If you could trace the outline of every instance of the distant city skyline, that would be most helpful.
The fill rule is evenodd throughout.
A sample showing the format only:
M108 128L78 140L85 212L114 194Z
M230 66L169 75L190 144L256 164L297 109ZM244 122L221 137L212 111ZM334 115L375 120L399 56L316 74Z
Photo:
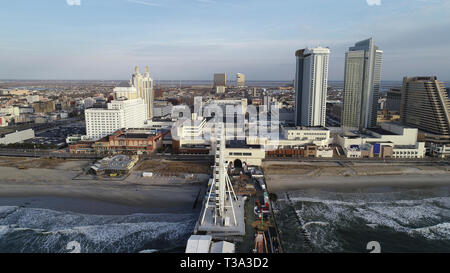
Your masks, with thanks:
M4 2L0 11L0 64L0 80L10 79L63 80L114 80L127 79L130 71L136 65L143 67L148 64L154 80L212 80L214 73L223 72L231 76L240 72L245 74L247 81L292 81L295 76L295 51L299 48L323 46L330 48L329 81L340 81L344 79L344 65L346 49L358 41L373 37L384 51L382 81L401 81L404 76L437 76L440 81L450 81L450 38L448 34L450 27L450 0L348 1L333 2L322 0L315 1L219 0L134 0L31 1L19 0Z

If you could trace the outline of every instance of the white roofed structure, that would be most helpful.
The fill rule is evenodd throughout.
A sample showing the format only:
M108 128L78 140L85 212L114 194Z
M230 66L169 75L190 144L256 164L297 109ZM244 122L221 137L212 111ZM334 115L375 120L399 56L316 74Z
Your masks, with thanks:
M211 247L210 253L235 253L235 244L228 242L224 241L220 241L220 242L213 243Z

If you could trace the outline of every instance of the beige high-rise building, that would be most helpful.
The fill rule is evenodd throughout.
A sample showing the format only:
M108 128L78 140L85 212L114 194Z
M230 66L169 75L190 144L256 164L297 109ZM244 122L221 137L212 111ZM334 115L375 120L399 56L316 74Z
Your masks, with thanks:
M124 98L129 99L134 99L138 98L137 89L134 87L117 87L113 89L114 95L114 99Z
M237 87L245 87L245 75L241 73L237 73L236 75Z
M406 76L403 80L402 93L400 109L401 121L406 125L416 127L421 130L435 134L448 136L450 133L450 99L448 98L448 94L443 82L438 82L437 77L432 76L428 77L418 77L408 78Z
M224 86L216 86L216 94L222 94L226 92L226 87Z
M142 98L147 105L147 109L148 119L152 119L153 115L153 104L154 98L153 81L150 75L148 65L146 68L145 74L140 74L138 67L136 65L135 69L135 73L132 77L131 82L132 87L136 88L137 92L137 97Z

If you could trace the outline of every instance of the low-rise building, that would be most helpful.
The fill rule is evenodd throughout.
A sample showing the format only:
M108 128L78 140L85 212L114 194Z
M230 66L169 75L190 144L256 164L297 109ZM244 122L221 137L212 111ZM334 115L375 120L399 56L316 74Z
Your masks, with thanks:
M233 162L235 168L242 168L244 163L248 165L255 166L261 166L263 160L266 154L264 148L259 145L248 145L245 141L241 141L235 140L237 141L231 141L227 142L225 150L225 163Z
M25 89L13 89L15 90L11 90L10 89L9 94L16 96L25 96L30 94L30 91Z
M6 106L8 107L0 108L0 114L5 115L9 115L13 117L19 116L20 114L20 107L16 106Z
M304 146L286 147L286 146L273 149L266 150L266 156L267 158L274 157L294 157L292 158L308 157L312 158L317 157L329 157L330 155L329 149L331 149L332 148L324 147L320 147L324 149L324 151L318 153L319 148L317 146L313 145L302 145ZM334 153L331 153L331 158L333 154Z
M16 132L3 135L0 135L0 145L6 145L23 142L23 141L35 138L35 134L33 129L28 129L26 130L20 131L16 131Z
M45 116L33 116L34 123L41 124L47 123L49 120L49 118Z
M32 108L33 108L35 113L42 113L47 114L45 113L50 113L56 110L56 105L54 101L49 101L43 102L45 101L40 101L32 104Z
M77 142L69 145L69 151L72 153L81 154L85 153L90 154L99 154L110 155L114 154L137 155L150 155L163 145L163 137L171 132L168 131L156 131L142 128L138 129L121 130L117 131L111 135L103 138L97 141L85 142L87 141Z
M216 94L221 94L225 93L226 89L226 86L216 86Z
M95 154L95 150L93 148L94 141L77 141L77 142L71 143L69 145L69 152L73 154Z
M305 141L305 143L313 143L319 146L325 146L329 144L331 140L330 137L330 130L324 127L304 127L299 126L295 127L286 127L282 128L282 133L285 139L290 140L298 140Z
M333 141L331 137L330 130L324 127L303 127L300 126L296 127L282 127L281 133L278 138L265 136L259 137L247 137L247 144L263 146L266 152L266 157L333 157L333 149L329 147Z
M397 145L393 146L392 157L395 158L421 158L425 157L426 150L425 147L425 143L423 142L419 142L415 145Z
M163 136L169 132L165 131L166 132L158 131L151 131L144 129L133 129L129 130L121 130L116 132L112 135L99 140L94 144L94 148L98 153L113 154L121 154L144 155L149 155L162 146Z
M38 95L28 95L30 96L26 96L25 99L26 99L28 103L34 103L40 101L40 96Z
M362 133L354 131L352 132L344 132L338 135L336 141L342 148L346 156L350 158L371 158L375 157L386 158L424 158L426 151L424 142L418 142L418 129L405 127L401 125L392 123L382 123L381 128L366 130Z
M174 123L172 120L173 119L163 119L153 118L152 120L148 120L147 125L144 127L146 128L154 130L159 130L163 129L170 130L172 127Z
M332 158L334 154L334 152L333 148L329 147L318 147L316 153L316 157L319 158Z
M154 117L158 118L171 117L173 107L171 103L167 102L155 102L153 108L153 117L156 118Z
M19 107L19 112L21 115L24 114L32 114L34 113L34 109L32 107L28 106L23 106Z
M114 155L116 156L108 157L104 158L95 163L91 168L91 169L95 174L100 175L106 174L107 175L123 175L128 173L135 165L139 159L137 156L131 156L131 157L124 155Z
M430 147L430 154L433 156L440 158L450 158L450 144L440 144L432 143Z
M4 127L8 126L8 121L7 123L6 117L4 117L0 116L0 127Z
M86 140L86 136L81 135L77 134L75 135L73 135L67 136L66 141L67 144L73 144Z

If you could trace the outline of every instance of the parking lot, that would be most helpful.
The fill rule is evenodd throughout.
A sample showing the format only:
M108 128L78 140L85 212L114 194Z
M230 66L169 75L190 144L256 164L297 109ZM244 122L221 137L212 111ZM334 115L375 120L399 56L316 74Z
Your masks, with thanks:
M83 121L80 121L69 124L56 126L41 132L36 133L36 137L34 139L26 141L28 143L44 145L53 145L59 148L66 145L66 140L67 136L79 134L84 135L86 134L86 130L85 125Z

